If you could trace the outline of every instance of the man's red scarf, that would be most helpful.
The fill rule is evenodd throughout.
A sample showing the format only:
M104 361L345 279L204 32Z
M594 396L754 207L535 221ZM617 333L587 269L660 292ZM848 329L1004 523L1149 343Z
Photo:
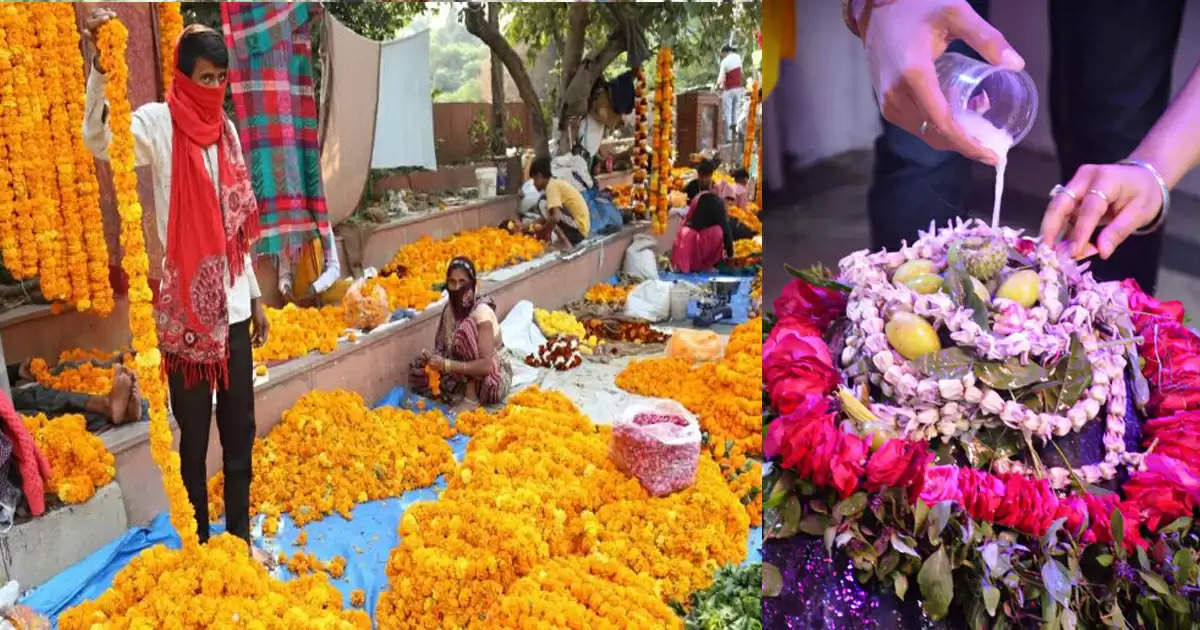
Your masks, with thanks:
M259 231L257 205L249 176L231 127L222 110L226 86L205 87L177 70L167 98L173 125L170 204L164 270L156 307L160 346L169 370L183 369L188 387L205 379L214 390L220 384L228 386L228 322L227 287L246 270L245 259ZM219 198L205 159L205 148L217 144Z

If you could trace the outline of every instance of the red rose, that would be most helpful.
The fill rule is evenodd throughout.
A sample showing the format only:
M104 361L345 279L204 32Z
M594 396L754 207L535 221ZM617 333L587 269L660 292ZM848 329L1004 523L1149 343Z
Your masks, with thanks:
M1146 548L1150 544L1141 536L1139 519L1140 507L1130 501L1122 502L1117 494L1100 497L1086 493L1083 497L1087 504L1091 521L1091 525L1082 537L1083 542L1090 544L1112 542L1111 523L1112 514L1117 510L1121 511L1123 519L1123 536L1126 550L1132 551L1136 547Z
M1155 453L1145 458L1146 470L1135 473L1123 487L1127 500L1138 506L1141 520L1152 530L1183 515L1190 515L1200 499L1200 480L1182 463L1174 458Z
M1173 375L1187 373L1200 374L1200 339L1190 330L1181 324L1172 322L1165 322L1146 328L1142 333L1146 341L1138 348L1146 363L1142 373L1149 379L1169 378Z
M942 466L928 466L925 473L925 481L920 498L930 505L950 500L962 505L962 493L959 487L959 467L952 465L944 465Z
M799 403L809 394L826 395L841 381L840 375L834 367L827 346L819 337L800 336L786 331L773 342L768 340L763 349L763 382L771 397L772 402L778 411L784 414L791 413Z
M789 316L778 319L774 325L767 339L764 343L764 349L768 343L773 343L779 337L785 335L808 336L821 337L823 333L808 319Z
M773 304L778 317L794 317L808 321L821 330L825 330L832 321L845 312L847 295L837 290L820 288L796 278L787 285Z
M832 423L833 415L830 411L830 399L823 396L812 394L797 402L794 408L788 413L777 418L769 425L763 446L765 458L772 458L778 455L786 456L792 435L809 424L825 419Z
M1003 480L986 472L968 468L962 468L959 475L959 486L962 496L962 506L967 513L977 520L993 521L999 506L1005 499L1005 484Z
M933 458L933 454L928 450L928 443L923 441L917 442L904 439L890 439L877 451L871 456L867 466L867 479L866 488L873 491L891 487L902 487L906 489L909 501L914 503L920 495L925 482L926 467Z
M1058 508L1053 518L1055 520L1065 517L1064 530L1068 532L1073 536L1078 536L1082 527L1088 516L1088 508L1084 499L1077 494L1073 494L1058 500Z
M1022 254L1028 256L1032 254L1036 246L1036 241L1029 238L1019 238L1015 247L1015 249Z
M1017 474L1012 474L1004 476L1005 490L1005 501L996 509L995 522L1034 535L1042 535L1056 516L1059 502L1045 479L1033 480Z
M810 481L819 487L835 487L844 499L856 490L863 472L863 461L868 450L868 443L860 437L842 432L834 426L832 414L816 405L809 399L805 399L804 415L798 413L776 419L768 430L768 437L764 447L765 452L782 455L781 465L795 470L802 478ZM774 426L782 420L786 422L778 429ZM773 430L778 432L776 436L771 435ZM813 413L814 407L820 410Z
M1137 282L1130 277L1121 282L1122 288L1126 291L1129 308L1131 309L1135 327L1139 332L1146 326L1156 320L1182 322L1184 314L1184 308L1181 302L1177 300L1169 301L1160 301L1143 292Z
M1196 454L1200 452L1200 411L1181 411L1168 416L1151 419L1143 426L1143 444L1148 445L1156 441L1155 453L1171 457L1189 468L1194 475L1200 476L1200 462L1196 462Z

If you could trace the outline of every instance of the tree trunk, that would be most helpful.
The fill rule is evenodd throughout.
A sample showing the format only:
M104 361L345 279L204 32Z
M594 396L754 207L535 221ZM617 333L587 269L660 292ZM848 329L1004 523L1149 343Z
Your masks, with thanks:
M567 43L567 53L563 59L562 92L560 98L557 153L564 154L571 152L582 119L586 117L589 111L592 89L598 79L602 77L605 69L624 51L626 38L623 24L616 22L604 46L587 57L583 58L583 45L588 24L586 10L582 12L582 18L576 14L575 7L587 7L582 3L573 4Z
M465 25L468 31L486 44L494 54L500 58L516 85L522 101L531 109L532 127L530 131L530 143L533 149L540 154L548 154L548 130L546 121L541 108L541 104L528 72L519 54L512 48L498 28L493 28L485 16L483 6L478 3L471 3L465 11Z
M491 91L492 107L491 134L491 151L493 156L501 155L505 152L506 146L505 111L504 66L496 52L492 50L490 58ZM488 23L489 27L499 32L499 22L500 4L492 2L488 4Z

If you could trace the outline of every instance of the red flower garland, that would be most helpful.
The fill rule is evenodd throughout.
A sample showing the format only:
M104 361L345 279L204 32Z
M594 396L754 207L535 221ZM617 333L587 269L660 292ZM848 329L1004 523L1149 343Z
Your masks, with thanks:
M1111 518L1118 508L1124 520L1124 541L1127 548L1148 546L1139 529L1143 524L1150 532L1192 512L1200 500L1200 382L1200 337L1182 325L1183 309L1178 301L1161 302L1142 292L1133 279L1124 282L1137 334L1145 337L1139 351L1146 361L1143 370L1152 391L1149 411L1174 414L1150 419L1144 426L1145 444L1155 443L1154 452L1145 459L1145 470L1133 473L1122 489L1125 498L1078 493L1059 498L1044 479L1032 479L1019 475L996 475L969 467L933 466L927 443L898 438L887 440L880 449L870 453L871 436L863 437L837 429L829 391L838 380L826 379L821 371L830 353L819 335L845 310L845 295L794 279L774 305L780 317L763 347L764 384L782 415L770 424L763 446L766 457L780 456L782 465L818 486L835 488L844 499L860 487L870 491L891 487L904 487L913 503L919 497L929 504L952 500L975 520L993 522L1031 535L1043 535L1054 521L1064 517L1064 529L1087 543L1112 541ZM800 383L781 389L782 401L773 398L781 383Z

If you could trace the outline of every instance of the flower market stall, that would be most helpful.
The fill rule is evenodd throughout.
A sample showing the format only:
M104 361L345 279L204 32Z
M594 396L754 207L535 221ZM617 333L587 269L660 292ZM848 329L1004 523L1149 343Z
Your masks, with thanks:
M776 302L763 346L763 387L771 402L764 420L764 453L772 462L764 482L767 538L764 583L764 627L1058 627L1192 628L1197 608L1197 553L1200 541L1192 519L1200 489L1195 453L1195 357L1200 356L1200 337L1185 325L1182 306L1148 297L1133 281L1098 283L1083 264L1011 229L960 221L930 229L900 251L855 252L842 259L835 273L818 268L801 271Z

